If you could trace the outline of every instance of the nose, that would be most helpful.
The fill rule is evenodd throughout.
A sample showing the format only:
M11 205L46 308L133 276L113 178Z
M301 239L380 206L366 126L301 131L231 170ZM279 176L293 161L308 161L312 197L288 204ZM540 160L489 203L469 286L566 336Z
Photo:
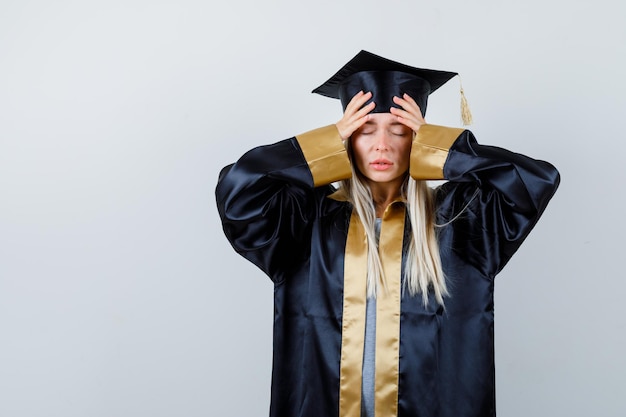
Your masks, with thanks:
M388 136L385 132L381 132L381 133L377 139L375 146L376 151L387 151L388 149L388 140L389 140Z

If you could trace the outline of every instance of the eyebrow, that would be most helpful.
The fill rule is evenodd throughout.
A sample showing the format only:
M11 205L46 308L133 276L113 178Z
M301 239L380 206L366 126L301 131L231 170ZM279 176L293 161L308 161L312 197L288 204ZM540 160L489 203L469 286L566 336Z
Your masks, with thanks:
M378 125L379 123L373 120L369 120L364 123L364 125ZM392 126L399 126L397 125L406 126L400 122L396 121L394 121L389 124Z

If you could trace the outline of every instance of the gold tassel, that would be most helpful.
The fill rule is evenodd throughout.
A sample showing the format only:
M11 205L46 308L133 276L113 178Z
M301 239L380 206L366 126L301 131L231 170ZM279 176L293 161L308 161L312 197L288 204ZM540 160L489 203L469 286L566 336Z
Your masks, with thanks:
M464 91L461 83L460 91L461 97L461 117L463 125L469 125L473 123L473 120L470 108L464 93ZM460 75L459 78L460 80Z

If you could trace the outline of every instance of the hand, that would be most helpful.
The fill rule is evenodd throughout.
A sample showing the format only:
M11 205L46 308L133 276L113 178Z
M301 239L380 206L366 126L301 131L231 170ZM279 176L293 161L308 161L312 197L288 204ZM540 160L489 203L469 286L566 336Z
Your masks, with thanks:
M427 124L417 103L408 94L404 94L402 98L395 96L393 98L394 103L395 103L403 108L400 109L393 107L389 111L396 116L398 121L411 129L416 133L423 124Z
M369 120L369 113L375 108L375 103L372 102L365 106L363 106L372 96L371 92L364 93L362 90L351 99L344 112L342 119L336 123L337 128L341 137L345 142L356 130Z

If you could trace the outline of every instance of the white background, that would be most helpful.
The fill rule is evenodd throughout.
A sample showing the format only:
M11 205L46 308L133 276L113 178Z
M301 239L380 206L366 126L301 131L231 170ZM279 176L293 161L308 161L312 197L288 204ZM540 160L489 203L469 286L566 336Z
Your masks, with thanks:
M414 66L459 71L476 121L472 128L480 142L504 147L553 162L562 173L562 185L535 230L499 277L496 289L497 404L500 416L624 416L626 310L624 303L624 122L626 106L626 7L620 0L434 1L203 1L79 1L3 0L0 4L0 417L264 416L268 415L271 359L272 285L265 276L231 249L221 231L213 197L218 171L251 147L280 140L339 120L340 103L309 93L362 48ZM454 79L431 97L427 121L458 127L458 78Z

